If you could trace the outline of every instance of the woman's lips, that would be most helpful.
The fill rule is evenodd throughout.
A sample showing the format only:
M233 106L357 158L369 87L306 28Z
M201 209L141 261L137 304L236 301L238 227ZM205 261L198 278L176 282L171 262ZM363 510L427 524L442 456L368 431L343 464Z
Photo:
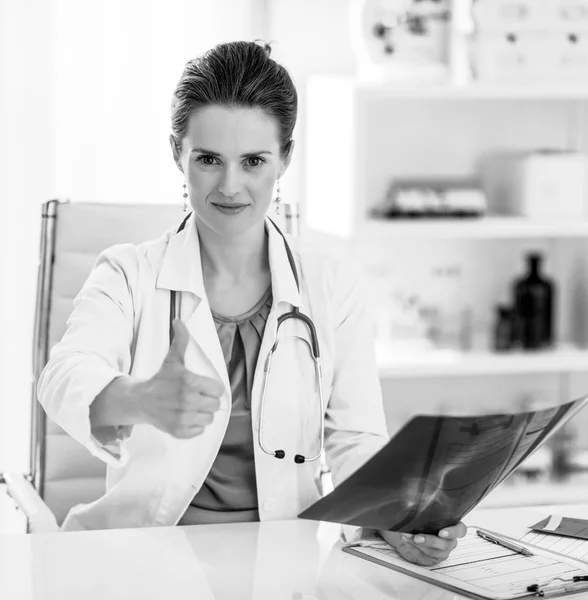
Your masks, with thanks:
M216 209L224 214L233 215L238 214L244 211L249 205L238 204L232 205L234 204L223 204L211 203Z

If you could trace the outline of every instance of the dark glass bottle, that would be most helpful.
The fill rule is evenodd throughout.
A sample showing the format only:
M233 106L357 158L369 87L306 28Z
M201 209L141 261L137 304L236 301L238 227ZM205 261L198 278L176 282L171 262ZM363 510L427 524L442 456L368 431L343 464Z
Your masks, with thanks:
M527 257L528 272L525 276L515 282L514 289L516 323L517 337L523 349L539 349L548 347L553 344L553 331L555 296L555 285L541 273L542 254L536 253L529 253Z
M509 306L498 305L496 308L496 313L494 331L494 350L499 352L509 350L512 348L514 335L513 334L513 328L514 324L512 310Z

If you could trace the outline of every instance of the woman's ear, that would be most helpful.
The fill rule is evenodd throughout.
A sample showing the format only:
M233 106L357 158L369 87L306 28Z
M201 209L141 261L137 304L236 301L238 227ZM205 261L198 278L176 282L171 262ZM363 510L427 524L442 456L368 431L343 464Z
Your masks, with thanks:
M295 140L290 140L289 146L286 154L282 159L282 167L280 177L284 174L288 167L291 161L295 144Z
M172 150L173 158L179 170L183 173L183 168L182 170L181 163L180 150L176 143L175 137L170 133L169 139Z

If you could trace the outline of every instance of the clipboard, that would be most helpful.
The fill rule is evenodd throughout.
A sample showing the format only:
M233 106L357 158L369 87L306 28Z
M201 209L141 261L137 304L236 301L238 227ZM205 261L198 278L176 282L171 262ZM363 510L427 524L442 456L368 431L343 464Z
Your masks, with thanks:
M413 418L374 456L327 495L299 514L300 518L332 522L380 530L435 534L442 528L456 524L562 426L588 404L588 395L571 402L543 410L478 416L452 416L420 415Z
M588 563L530 544L524 544L535 556L528 557L503 547L488 542L475 534L476 527L469 527L467 533L447 560L432 567L424 567L408 562L384 541L364 544L351 544L341 548L344 552L476 600L511 600L522 598L565 596L588 591L588 580L574 582L573 577L588 577ZM504 535L491 532L507 540L517 541Z

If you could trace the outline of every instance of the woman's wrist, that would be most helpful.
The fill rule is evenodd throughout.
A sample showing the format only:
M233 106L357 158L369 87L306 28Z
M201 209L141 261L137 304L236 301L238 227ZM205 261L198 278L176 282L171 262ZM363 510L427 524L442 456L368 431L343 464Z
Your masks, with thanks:
M90 417L91 427L138 425L144 423L144 417L140 407L140 400L142 396L142 391L146 382L130 376L126 375L114 378L96 397L90 407Z

